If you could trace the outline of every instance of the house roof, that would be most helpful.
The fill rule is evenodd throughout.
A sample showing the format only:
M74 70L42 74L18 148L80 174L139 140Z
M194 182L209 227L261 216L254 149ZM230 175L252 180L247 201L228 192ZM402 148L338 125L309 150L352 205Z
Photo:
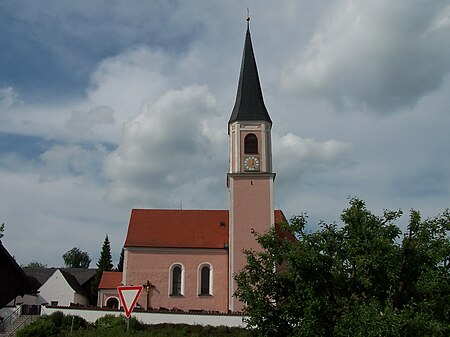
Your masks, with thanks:
M209 248L222 249L228 245L229 237L229 210L171 210L149 209L133 209L131 215L124 247L131 247L174 248ZM279 210L275 210L275 222L278 223L285 220L283 213Z
M83 287L86 283L94 277L97 269L70 268L24 268L24 272L28 277L31 283L38 289L58 270L59 270L71 288L76 292L85 295L87 295L86 291Z
M228 124L238 121L265 121L272 124L270 117L264 103L257 67L252 45L249 27L247 24L246 35L242 60L239 80L235 104Z
M101 289L115 289L119 286L122 285L122 272L104 271L101 278L98 288Z
M5 248L0 239L0 264L1 268L0 279L0 308L1 308L17 296L35 291L36 289L22 269Z
M97 269L89 268L91 269L79 268L59 268L59 269L68 273L75 277L78 283L82 286L89 281L94 277L97 271Z
M23 269L25 273L34 283L38 285L37 289L38 288L40 288L53 274L56 270L58 268L31 268L25 267Z
M280 224L282 222L287 222L287 220L282 211L280 210L275 210L274 212L275 224Z
M66 279L67 279L66 275L68 274L72 276L78 284L82 286L88 281L95 276L96 269L72 268L29 268L25 267L23 270L29 278L33 280L39 284L39 287L43 285L52 275L58 269L62 272Z
M75 277L71 274L63 269L59 269L62 275L63 275L67 282L70 286L75 292L80 294L87 295L86 291L83 289Z

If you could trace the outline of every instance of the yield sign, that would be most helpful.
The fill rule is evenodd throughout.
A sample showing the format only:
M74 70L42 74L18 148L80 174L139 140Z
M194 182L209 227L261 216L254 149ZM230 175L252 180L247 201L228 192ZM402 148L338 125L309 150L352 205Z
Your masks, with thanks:
M129 318L132 311L136 304L143 287L144 286L141 285L137 286L118 286L117 288L122 305L125 311L125 314L127 318Z

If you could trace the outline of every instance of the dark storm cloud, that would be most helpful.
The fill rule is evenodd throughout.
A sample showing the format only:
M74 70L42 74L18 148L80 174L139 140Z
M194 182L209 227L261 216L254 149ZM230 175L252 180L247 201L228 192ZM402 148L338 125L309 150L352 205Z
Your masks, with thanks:
M93 2L89 1L14 1L7 0L0 3L0 44L2 48L0 55L0 87L12 86L29 100L43 101L56 94L60 95L63 91L67 95L81 96L89 80L89 75L101 59L116 54L133 46L143 44L162 48L175 53L185 50L193 39L205 32L201 22L193 16L177 15L179 8L176 1L148 2L134 2L132 6L124 2L98 1ZM170 25L171 29L160 29Z

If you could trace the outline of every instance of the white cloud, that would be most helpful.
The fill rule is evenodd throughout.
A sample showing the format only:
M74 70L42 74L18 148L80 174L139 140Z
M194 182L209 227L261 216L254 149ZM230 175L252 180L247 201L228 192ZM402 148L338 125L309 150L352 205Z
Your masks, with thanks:
M15 104L20 102L19 96L15 91L13 87L2 87L4 88L0 88L0 113L9 108Z
M325 98L330 101L339 109L371 111L382 113L390 113L399 109L413 107L420 98L440 87L444 77L450 70L449 46L450 34L446 20L441 13L449 10L440 3L432 3L420 1L399 2L384 0L366 0L360 1L342 0L329 11L316 31L303 55L295 57L284 71L280 79L284 86L296 92Z
M160 96L168 88L167 73L172 65L176 63L172 57L161 50L156 50L143 46L139 46L124 51L117 55L104 59L98 66L91 76L90 86L87 92L87 99L94 104L102 105L106 102L113 108L119 120L124 121L139 112L141 106L146 100L153 99Z
M449 5L439 12L430 26L429 30L430 32L439 31L444 31L449 29L450 27L450 5Z
M103 106L98 106L86 112L78 110L72 111L70 119L66 123L67 127L77 134L86 135L92 134L95 131L93 130L96 126L107 125L115 125L114 111L110 106L101 105Z
M331 139L323 142L319 142L314 139L310 138L305 139L295 135L292 132L274 140L274 162L276 163L275 170L282 172L283 180L292 182L298 180L300 176L308 172L318 171L316 170L327 171L336 170L350 165L349 154L352 148L351 144Z
M126 123L123 129L123 139L118 149L109 155L105 162L105 173L112 181L109 199L113 201L121 201L142 204L152 207L156 204L160 207L171 207L172 203L171 198L175 198L180 191L184 190L189 194L180 196L180 200L185 199L191 200L193 194L185 186L194 186L197 192L207 194L206 191L198 192L201 188L213 183L217 177L217 168L225 159L226 150L225 146L226 138L218 139L216 131L223 130L223 126L216 127L215 123L218 113L214 97L208 92L207 87L194 85L178 90L169 91L156 101L145 104L140 114Z
M126 231L126 223L129 216L128 209L117 205L113 207L102 200L102 191L96 184L88 183L83 176L73 176L67 175L46 180L42 180L39 173L33 172L10 172L0 171L0 184L3 196L0 205L1 222L5 222L5 235L2 241L9 251L16 257L19 264L25 264L31 261L36 260L51 266L63 266L62 254L76 246L83 250L88 252L92 259L91 267L94 267L99 257L105 233L109 235L112 245L112 251L115 261L117 261Z
M79 176L81 175L94 180L98 179L101 171L103 159L107 152L103 145L98 144L89 148L84 148L79 145L70 144L68 145L55 145L40 155L42 166L40 169L42 178L45 179L53 178L56 176Z

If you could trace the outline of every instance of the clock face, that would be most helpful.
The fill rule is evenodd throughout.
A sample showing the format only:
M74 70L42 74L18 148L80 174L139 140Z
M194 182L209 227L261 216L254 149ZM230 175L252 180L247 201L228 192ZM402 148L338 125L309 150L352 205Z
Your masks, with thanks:
M244 167L245 171L258 171L259 169L259 161L258 157L254 156L246 156L244 159Z

